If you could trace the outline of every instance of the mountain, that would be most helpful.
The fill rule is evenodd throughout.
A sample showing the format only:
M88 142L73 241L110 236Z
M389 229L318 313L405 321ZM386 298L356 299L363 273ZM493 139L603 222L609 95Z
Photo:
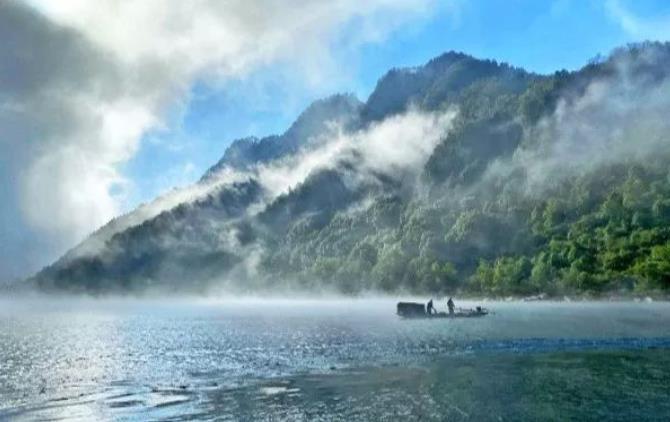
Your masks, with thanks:
M615 291L661 292L670 288L670 224L670 123L666 117L670 107L670 44L642 43L616 49L607 58L592 61L578 71L539 75L501 63L450 51L420 67L392 70L382 77L365 104L350 95L338 95L313 103L284 134L261 139L249 138L236 141L196 185L169 194L109 223L73 250L29 280L41 289L94 293L182 293L286 291L334 291L352 294L369 290L502 295L604 293Z
M376 87L364 107L363 116L370 120L379 120L391 114L402 112L410 105L414 105L429 109L435 109L447 102L458 102L459 96L467 89L484 89L480 85L492 84L499 93L520 93L534 77L523 70L488 60L479 60L465 54L456 52L448 52L430 61L425 65L417 68L393 69L380 79Z
M271 136L260 139L253 137L245 138L234 141L225 152L223 158L206 172L203 178L206 179L221 169L228 167L243 169L256 164L269 162L290 154L294 154L300 150L317 147L322 140L332 133L332 126L341 126L349 128L356 124L362 104L354 95L335 95L325 99L316 101L306 109L283 135L277 136Z

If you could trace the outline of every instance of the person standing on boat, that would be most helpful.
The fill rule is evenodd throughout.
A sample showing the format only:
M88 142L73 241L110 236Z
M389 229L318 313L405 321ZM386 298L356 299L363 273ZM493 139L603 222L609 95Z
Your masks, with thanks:
M437 312L433 305L433 302L432 297L427 304L426 310L427 310L428 315L432 315L433 313L437 313Z
M450 297L447 303L448 308L450 316L454 314L455 306L455 305L451 297Z

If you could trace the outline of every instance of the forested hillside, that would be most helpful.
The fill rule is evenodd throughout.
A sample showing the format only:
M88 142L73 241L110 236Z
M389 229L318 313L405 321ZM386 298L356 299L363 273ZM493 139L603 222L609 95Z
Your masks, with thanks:
M251 138L235 142L217 163L178 205L163 206L162 212L141 219L138 214L122 217L32 279L40 288L90 292L165 291L172 292L322 290L352 294L368 291L396 291L509 295L663 291L670 288L670 96L670 44L645 43L618 49L605 59L591 62L579 71L537 75L503 64L450 52L418 68L392 70L382 77L367 102L361 103L350 95L333 97L313 104L284 135L259 140Z

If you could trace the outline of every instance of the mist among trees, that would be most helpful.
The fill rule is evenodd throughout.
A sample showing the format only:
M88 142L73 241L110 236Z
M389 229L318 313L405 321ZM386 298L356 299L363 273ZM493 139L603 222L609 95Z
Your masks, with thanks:
M165 207L161 212L140 219L141 210L115 220L30 280L42 289L98 293L114 292L321 291L355 294L367 291L503 295L559 294L666 291L670 285L670 123L666 116L670 106L670 44L646 43L623 47L575 72L559 71L551 75L536 75L515 67L454 52L447 53L418 68L392 70L382 77L365 104L350 95L339 95L314 103L285 134L262 139L249 138L236 141L199 182L198 194Z

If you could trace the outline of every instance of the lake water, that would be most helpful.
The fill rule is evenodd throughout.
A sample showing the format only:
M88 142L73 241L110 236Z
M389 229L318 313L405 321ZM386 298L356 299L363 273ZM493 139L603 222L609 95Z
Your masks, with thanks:
M670 303L485 303L493 313L480 319L438 320L402 320L395 316L395 300L287 301L79 301L0 300L0 419L161 420L629 420L668 420L670 416Z

